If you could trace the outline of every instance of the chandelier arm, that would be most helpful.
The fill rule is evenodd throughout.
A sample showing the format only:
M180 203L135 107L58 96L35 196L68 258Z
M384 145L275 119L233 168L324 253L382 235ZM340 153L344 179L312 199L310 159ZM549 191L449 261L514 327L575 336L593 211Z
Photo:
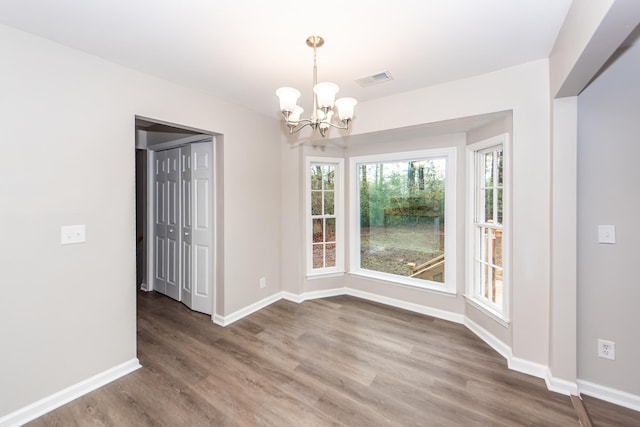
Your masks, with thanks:
M348 130L350 121L347 121L345 124L341 125L336 124L332 122L322 122L332 127L341 130Z
M301 119L294 123L292 122L287 122L286 124L288 125L289 129L289 133L291 134L299 132L300 130L307 126L313 126L313 121L309 119Z

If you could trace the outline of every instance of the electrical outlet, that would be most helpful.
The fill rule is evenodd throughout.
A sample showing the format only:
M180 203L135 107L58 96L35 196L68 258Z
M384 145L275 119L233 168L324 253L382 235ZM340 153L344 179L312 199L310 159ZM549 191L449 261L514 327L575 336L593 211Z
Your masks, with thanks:
M615 225L598 225L598 239L599 243L604 244L616 244Z
M260 278L259 282L259 286L261 289L266 287L266 279L267 278L264 277Z
M599 339L598 340L598 356L606 359L615 360L615 342Z

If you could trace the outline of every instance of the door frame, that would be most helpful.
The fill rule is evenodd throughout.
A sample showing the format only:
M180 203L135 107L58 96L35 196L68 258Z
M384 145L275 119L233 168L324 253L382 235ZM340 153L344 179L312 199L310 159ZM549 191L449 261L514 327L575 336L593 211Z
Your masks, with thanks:
M208 142L212 149L212 163L214 167L212 175L212 184L210 189L213 207L210 213L210 218L213 229L213 236L211 244L212 252L210 261L211 275L212 320L217 316L219 269L218 258L220 254L221 223L219 218L221 202L218 198L221 193L219 188L221 175L221 160L219 156L223 139L222 135L212 132L148 118L135 115L136 121L140 120L155 124L167 126L180 130L199 133L191 136L169 140L158 144L147 145L146 135L136 134L136 148L147 150L146 175L147 179L146 198L147 210L145 220L145 227L146 236L145 240L147 265L144 279L142 283L141 290L148 292L154 290L154 264L153 259L155 255L153 237L153 204L155 200L154 193L150 186L153 182L154 152L183 146L195 142Z

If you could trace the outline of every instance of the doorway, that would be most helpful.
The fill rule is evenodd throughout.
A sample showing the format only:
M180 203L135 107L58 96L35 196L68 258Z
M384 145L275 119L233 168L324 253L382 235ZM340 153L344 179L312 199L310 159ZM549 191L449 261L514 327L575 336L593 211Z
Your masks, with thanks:
M215 237L215 154L216 134L140 117L136 117L136 288L145 291L156 291L181 302L193 310L213 315L214 311L216 242Z

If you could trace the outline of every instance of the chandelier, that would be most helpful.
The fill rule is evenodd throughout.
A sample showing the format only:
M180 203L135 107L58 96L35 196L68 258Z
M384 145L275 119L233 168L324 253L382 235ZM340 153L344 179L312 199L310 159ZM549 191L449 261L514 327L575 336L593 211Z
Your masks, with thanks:
M324 39L319 36L311 36L306 39L306 44L313 48L314 54L313 79L313 109L310 118L301 120L300 116L304 112L303 108L297 105L297 101L301 94L297 89L289 87L280 87L276 92L280 102L280 109L291 134L298 132L304 127L309 126L315 131L319 130L323 138L326 134L327 130L331 127L347 131L354 114L354 108L357 103L356 99L348 97L335 99L336 93L340 90L337 84L330 82L317 83L317 73L316 50L324 44ZM334 105L337 109L338 116L342 124L333 123Z

